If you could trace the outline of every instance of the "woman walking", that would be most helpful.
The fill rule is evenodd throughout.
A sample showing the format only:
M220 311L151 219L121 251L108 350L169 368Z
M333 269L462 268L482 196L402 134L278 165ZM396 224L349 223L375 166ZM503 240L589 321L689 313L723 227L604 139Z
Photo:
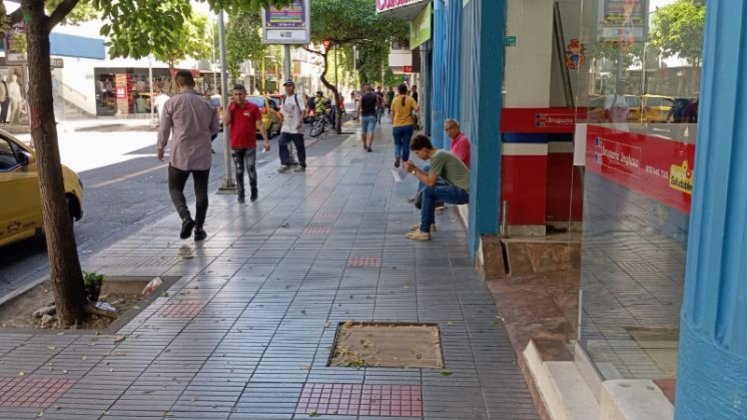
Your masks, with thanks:
M407 94L408 90L405 84L398 85L398 95L392 100L391 107L395 160L394 166L398 168L402 160L409 161L409 145L414 129L413 113L418 111L418 107L417 103L412 97Z

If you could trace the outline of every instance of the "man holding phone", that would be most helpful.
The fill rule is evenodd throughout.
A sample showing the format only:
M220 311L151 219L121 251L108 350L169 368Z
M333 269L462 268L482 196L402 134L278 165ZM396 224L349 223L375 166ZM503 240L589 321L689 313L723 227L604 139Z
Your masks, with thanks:
M224 125L230 129L230 140L232 151L232 155L235 166L239 203L245 203L244 172L247 169L251 191L250 200L254 201L258 198L256 163L257 129L258 127L264 141L264 151L270 151L270 144L266 128L263 123L260 111L258 106L246 100L246 89L242 84L236 84L232 92L232 100L224 117Z

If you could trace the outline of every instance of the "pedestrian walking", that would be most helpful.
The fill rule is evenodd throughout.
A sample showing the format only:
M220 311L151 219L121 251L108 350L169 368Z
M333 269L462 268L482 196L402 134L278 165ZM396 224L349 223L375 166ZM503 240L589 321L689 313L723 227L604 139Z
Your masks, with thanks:
M194 91L195 84L191 71L179 70L176 75L175 81L179 92L167 101L163 108L163 117L159 128L157 147L157 158L163 162L166 147L171 136L172 142L168 173L168 181L170 196L182 221L180 239L188 239L194 230L196 241L204 240L207 235L203 227L208 207L208 180L212 160L210 136L218 133L219 127L217 112L203 97ZM196 199L196 213L194 221L191 217L183 190L190 175L192 175Z
M381 118L383 114L384 108L384 104L385 100L384 93L381 86L377 86L377 90L375 93L378 99L377 106L376 115L377 113L377 123L381 123Z
M391 113L391 105L393 100L395 96L395 94L392 86L390 86L389 89L386 94L386 103L387 111L390 116Z
M246 100L246 90L243 85L238 84L233 87L232 96L232 101L224 115L224 124L230 131L230 141L236 176L239 203L245 203L245 195L244 172L248 173L250 188L250 200L255 201L258 197L256 164L257 130L261 133L264 143L264 151L270 151L270 144L266 128L262 121L262 116L258 106Z
M160 84L156 86L156 91L157 95L154 99L154 105L156 112L158 116L158 121L159 127L163 118L163 111L165 104L170 98L163 90Z
M374 138L374 132L377 121L379 109L378 105L379 101L378 97L372 90L370 84L364 84L363 89L364 93L359 101L356 112L357 117L360 119L361 129L361 138L364 150L372 153L372 146Z
M293 81L289 79L284 83L285 93L281 107L282 123L281 132L279 140L279 152L281 164L277 171L282 173L288 171L292 163L288 146L292 142L296 149L299 165L294 168L294 172L304 172L306 168L306 153L304 141L303 120L306 113L306 105L303 98L298 95L295 91L295 85ZM318 91L318 96L322 93Z
M414 129L413 113L418 111L418 107L417 102L410 96L407 95L407 87L404 83L398 86L398 95L392 100L392 123L393 127L392 131L394 144L394 149L395 159L394 166L398 169L402 160L409 161L409 145Z

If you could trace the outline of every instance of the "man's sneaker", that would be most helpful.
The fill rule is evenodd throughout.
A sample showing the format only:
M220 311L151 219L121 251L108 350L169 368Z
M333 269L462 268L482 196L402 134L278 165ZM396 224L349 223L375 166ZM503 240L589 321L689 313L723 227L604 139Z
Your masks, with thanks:
M419 229L420 227L420 223L415 223L417 224L413 224L410 229L411 231L415 231ZM433 222L430 226L430 232L436 232L437 230L436 224L434 223Z
M400 156L397 156L395 159L394 166L395 168L399 168L400 166L400 162L401 160Z
M187 217L187 218L183 220L182 227L180 234L180 238L182 239L186 239L190 237L192 233L192 231L195 225L195 223L191 217Z
M258 192L257 188L252 188L251 191L250 199L252 202L257 200L258 196Z
M237 201L239 202L237 203L245 203L245 197L242 195L238 195Z
M287 165L282 165L276 170L280 173L283 173L288 171L291 168Z
M436 202L434 205L435 210L441 210L445 209L445 203L443 202Z
M296 166L293 170L293 172L297 172L297 173L301 172L305 172L305 167L301 166Z
M369 146L366 150L368 151L366 152L372 152L372 148L370 147Z
M197 241L201 241L206 239L207 235L205 231L201 228L197 228L194 232L194 240Z
M427 241L431 239L430 233L426 232L423 232L418 229L414 231L410 232L405 235L408 239L422 241Z

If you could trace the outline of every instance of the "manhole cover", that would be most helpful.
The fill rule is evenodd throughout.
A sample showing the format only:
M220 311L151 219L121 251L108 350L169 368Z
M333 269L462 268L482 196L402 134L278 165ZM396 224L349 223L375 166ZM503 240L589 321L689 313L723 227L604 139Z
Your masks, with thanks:
M365 323L349 322L339 324L335 343L329 365L347 367L387 367L410 368L444 368L438 325L432 324Z

